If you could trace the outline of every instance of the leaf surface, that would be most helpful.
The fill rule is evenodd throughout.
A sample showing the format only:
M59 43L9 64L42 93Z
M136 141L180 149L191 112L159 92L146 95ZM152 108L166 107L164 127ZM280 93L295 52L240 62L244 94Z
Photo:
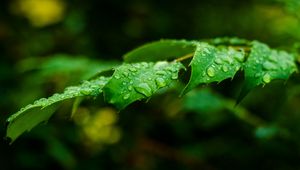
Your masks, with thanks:
M230 47L226 48L218 48L213 46L206 43L199 43L196 50L193 58L190 64L192 70L190 79L188 84L184 90L183 94L189 91L193 88L200 84L207 83L216 82L220 82L228 78L233 78L237 71L240 70L245 59L245 55L244 51L240 51Z
M260 85L264 85L269 83L273 80L278 79L287 80L291 74L297 70L294 60L294 56L288 53L283 51L273 50L269 48L266 44L261 43L257 41L253 41L251 51L247 60L244 65L245 77L245 82L237 102L241 101L244 96L246 96L249 91L255 87Z
M80 86L73 86L67 87L63 93L59 94L55 94L48 98L42 98L36 101L32 104L30 104L23 108L19 111L8 118L7 136L13 141L19 136L26 131L30 131L34 127L39 124L48 120L56 109L57 103L65 100L77 97L84 96L95 96L99 95L102 91L103 86L107 83L108 79L109 78L101 77L93 80L83 82Z
M171 62L161 61L154 63L152 62L148 63L144 62L131 64L124 64L119 67L115 69L113 76L103 89L106 100L110 103L114 104L120 109L122 109L131 103L135 101L150 97L152 95L158 90L169 85L174 80L178 79L178 73L180 69L185 67L179 62Z
M124 61L130 63L130 62L153 61L151 62L165 60L174 59L194 52L196 47L196 42L194 41L178 40L162 40L150 43L149 43L135 49L124 55Z

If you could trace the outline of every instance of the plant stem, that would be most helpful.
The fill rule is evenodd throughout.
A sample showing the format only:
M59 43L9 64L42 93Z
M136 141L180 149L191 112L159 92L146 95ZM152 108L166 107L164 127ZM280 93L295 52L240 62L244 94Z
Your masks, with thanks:
M178 62L179 62L193 57L194 55L194 53L191 53L187 54L183 56L176 59L174 60Z

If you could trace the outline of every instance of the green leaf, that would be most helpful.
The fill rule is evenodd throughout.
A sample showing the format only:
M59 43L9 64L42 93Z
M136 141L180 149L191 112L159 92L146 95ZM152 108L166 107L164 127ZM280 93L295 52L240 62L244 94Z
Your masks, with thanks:
M229 78L233 78L237 71L241 69L243 62L245 58L245 52L236 50L230 47L226 48L218 48L213 46L206 43L199 43L196 50L193 58L190 64L192 69L191 76L188 84L184 90L183 94L189 91L193 88L200 84L204 83L219 82L225 79Z
M196 47L196 42L194 41L178 40L162 40L160 41L152 42L137 48L128 53L124 55L124 58L125 62L133 62L150 61L154 62L155 61L159 61L178 58L178 57L186 55L194 52Z
M45 58L31 58L25 59L18 63L17 69L21 72L31 71L35 70L38 71L34 77L35 79L39 78L41 82L54 75L65 75L69 77L76 74L76 78L80 80L84 79L88 79L93 76L97 73L108 70L115 66L121 63L114 61L105 61L89 59L84 56L72 56L65 54L56 54Z
M253 41L251 51L247 60L244 65L245 77L245 83L238 99L238 102L242 100L242 98L246 96L249 91L255 87L260 85L264 85L271 82L271 80L280 79L287 80L291 74L297 70L294 60L294 56L286 52L282 51L273 50L269 48L266 44L261 43L257 41Z
M106 100L115 105L120 109L122 109L131 103L138 100L149 97L155 93L158 90L169 85L174 80L178 79L178 73L180 69L185 68L182 64L178 62L171 62L162 61L154 63L152 62L148 63L144 62L131 64L124 64L119 67L115 69L113 76L103 89Z
M234 46L241 45L249 45L251 41L245 40L246 39L241 39L237 37L224 37L222 38L217 38L209 40L208 39L208 43L215 45L236 45Z
M56 103L69 99L82 96L96 96L103 92L102 91L103 86L108 82L108 78L104 77L100 77L93 80L83 82L80 86L71 86L65 89L64 93L59 94L55 94L48 98L42 98L36 101L32 104L26 106L16 113L12 115L8 118L7 136L13 141L19 136L26 131L30 131L34 127L42 122L47 121L52 115L56 108Z

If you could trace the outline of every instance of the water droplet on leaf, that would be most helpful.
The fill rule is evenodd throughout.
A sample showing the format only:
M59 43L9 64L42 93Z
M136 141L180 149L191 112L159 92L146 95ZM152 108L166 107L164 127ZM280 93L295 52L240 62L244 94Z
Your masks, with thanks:
M228 67L224 65L223 67L222 65L222 69L224 72L228 72Z
M266 83L270 83L271 79L270 75L268 73L263 76L263 81Z
M138 70L136 68L132 67L130 67L129 70L133 72L136 72Z
M218 58L214 60L215 63L219 65L223 63L223 61L219 58Z
M263 68L266 70L276 70L277 69L276 65L272 64L274 63L272 62L267 61L263 63Z
M117 79L120 79L120 77L117 73L114 77Z
M123 75L126 77L128 77L129 73L125 71L124 70Z
M162 78L158 77L160 78L158 78L155 80L158 87L159 88L166 86L166 81Z
M213 77L215 75L215 71L213 67L209 67L207 70L207 74L209 77Z
M90 90L86 88L84 88L80 90L80 93L84 95L89 95L90 94Z
M178 78L178 74L176 73L177 74L173 74L171 77L171 79L176 80Z
M152 95L152 91L150 87L147 83L141 83L136 86L134 86L135 90L140 93L148 97L150 97Z
M164 71L160 70L156 72L156 74L161 75L165 75L167 73Z
M130 96L129 92L127 95L126 93L123 97L124 100L127 100Z

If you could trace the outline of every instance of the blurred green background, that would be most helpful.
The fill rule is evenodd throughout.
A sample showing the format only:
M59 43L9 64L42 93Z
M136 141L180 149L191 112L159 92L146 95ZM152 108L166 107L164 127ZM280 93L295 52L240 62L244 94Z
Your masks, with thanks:
M169 91L155 95L147 103L137 102L120 112L110 105L104 103L102 98L83 100L73 118L69 117L72 107L72 101L65 102L46 125L42 125L23 135L11 145L4 138L0 144L0 169L114 169L135 170L170 169L174 170L203 169L282 169L286 170L300 169L300 108L300 78L296 74L287 82L275 82L263 88L257 88L238 106L234 108L234 101L240 89L243 78L241 74L230 80L204 87L199 87L182 98L178 98L179 93L176 87ZM61 92L66 86L80 83L81 81L122 62L122 54L144 43L164 38L181 39L204 39L228 36L260 40L272 46L294 52L299 52L300 44L300 0L192 0L99 0L82 1L78 0L2 0L0 7L0 117L1 124L0 136L5 137L5 119L20 108L41 97L47 97L56 92Z

